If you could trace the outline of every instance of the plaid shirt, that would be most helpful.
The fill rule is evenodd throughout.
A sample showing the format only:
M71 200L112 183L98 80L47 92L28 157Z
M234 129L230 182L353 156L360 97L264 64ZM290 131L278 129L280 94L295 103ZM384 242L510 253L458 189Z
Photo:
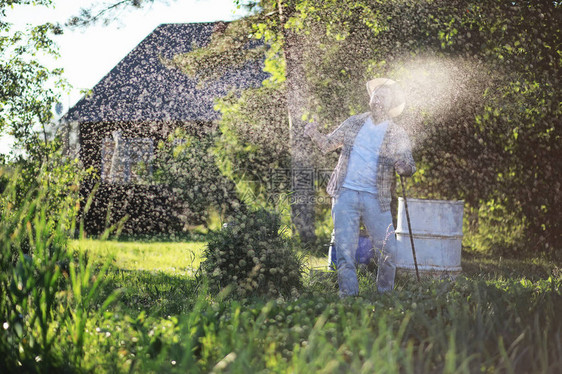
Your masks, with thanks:
M391 190L395 180L394 164L401 159L412 169L408 176L416 172L415 163L412 156L410 141L404 129L390 121L379 152L376 181L376 186L381 210L386 211L390 210ZM317 132L312 137L324 154L343 146L337 165L328 181L327 191L330 196L336 197L341 188L347 173L348 164L355 138L371 113L367 112L359 115L352 116L345 121L335 130L331 134L324 136Z

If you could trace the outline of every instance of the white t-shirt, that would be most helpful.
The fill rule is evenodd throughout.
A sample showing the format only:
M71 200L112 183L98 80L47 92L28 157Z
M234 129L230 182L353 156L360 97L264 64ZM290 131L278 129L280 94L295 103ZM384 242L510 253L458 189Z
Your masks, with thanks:
M350 155L346 176L342 186L349 189L377 194L376 183L377 170L379 151L381 146L388 126L388 120L375 125L371 119L370 115L356 137Z

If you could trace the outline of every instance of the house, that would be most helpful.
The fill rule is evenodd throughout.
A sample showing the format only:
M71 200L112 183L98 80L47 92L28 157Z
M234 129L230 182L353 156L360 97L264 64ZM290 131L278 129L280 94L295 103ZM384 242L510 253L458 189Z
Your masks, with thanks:
M91 206L84 216L87 233L99 233L110 223L116 222L123 217L128 216L124 231L132 233L146 233L167 231L172 222L167 207L174 203L173 198L159 186L144 183L139 179L138 167L149 165L159 141L166 138L171 131L179 126L187 127L196 131L214 131L219 115L213 108L215 99L224 95L232 88L258 87L267 76L262 70L263 61L251 61L241 68L226 69L221 79L201 82L186 75L176 68L167 66L164 62L176 55L189 52L196 46L203 46L208 43L214 30L224 29L224 22L211 23L165 24L159 26L138 45L101 80L94 88L66 113L62 120L67 129L66 138L68 149L78 155L85 168L93 167L97 176L86 181L82 190L83 196L88 197L99 182L99 186Z

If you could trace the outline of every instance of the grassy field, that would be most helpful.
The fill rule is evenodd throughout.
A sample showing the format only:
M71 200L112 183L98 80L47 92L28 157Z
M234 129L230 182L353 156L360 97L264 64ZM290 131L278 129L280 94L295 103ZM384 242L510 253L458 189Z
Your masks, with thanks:
M124 271L160 272L168 275L192 277L199 266L205 242L163 242L107 241L87 239L71 241L70 248L88 254L97 261L103 261L111 258L113 266Z
M420 282L406 276L397 276L395 291L383 295L376 293L375 274L365 270L359 272L360 296L341 300L337 295L337 281L334 273L317 271L327 263L324 257L307 256L302 288L289 297L240 297L228 287L218 294L211 292L205 276L198 270L204 255L206 242L106 241L88 239L70 241L71 258L60 251L57 263L43 245L35 256L18 262L3 286L10 294L3 301L5 317L0 342L1 354L10 359L0 363L0 372L157 373L473 373L560 373L562 368L562 273L560 265L543 259L505 259L463 252L463 274L456 279L425 279Z
M562 370L562 325L559 315L562 310L562 276L560 266L540 259L518 260L494 259L475 254L463 253L463 274L456 281L425 279L420 284L407 277L398 277L394 293L383 295L376 294L372 273L360 272L360 297L344 300L338 298L335 274L305 273L305 290L291 300L237 299L225 293L212 297L194 271L198 266L205 243L148 243L83 240L73 242L72 246L82 252L88 252L92 262L111 261L96 305L114 292L119 296L107 309L90 312L86 330L83 370L99 372L284 372L441 373L505 372L556 373ZM310 257L308 263L317 268L325 259Z

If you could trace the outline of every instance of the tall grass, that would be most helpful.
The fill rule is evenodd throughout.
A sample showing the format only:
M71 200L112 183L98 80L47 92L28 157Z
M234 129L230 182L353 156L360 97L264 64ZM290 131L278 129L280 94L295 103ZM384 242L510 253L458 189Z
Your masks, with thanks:
M196 289L193 279L177 277L178 284L183 283L183 291L170 282L170 275L140 272L109 270L108 287L115 285L123 290L122 296L143 295L143 300L122 300L111 307L112 312L88 319L87 343L83 361L99 372L312 372L465 373L482 372L557 373L562 367L562 325L558 317L562 304L561 290L562 278L554 266L550 276L533 280L522 277L495 279L479 279L478 273L468 274L455 280L426 280L417 284L406 278L399 279L395 292L389 295L379 295L371 291L375 289L370 276L362 275L362 297L341 300L335 296L333 279L326 277L311 279L304 294L292 300L235 299L225 291L216 297L211 297L204 284ZM159 293L149 291L151 286L159 288Z
M68 239L74 228L73 221L50 214L46 207L47 189L36 190L19 206L11 203L14 190L9 186L2 196L2 219L0 223L0 290L3 296L0 302L0 372L28 372L165 373L248 372L463 373L486 372L526 373L557 373L562 371L562 273L557 266L541 262L493 261L472 256L463 264L466 273L454 281L427 279L419 283L400 277L393 293L377 295L373 276L367 273L360 274L361 297L341 300L337 297L335 277L311 273L299 295L277 300L259 296L241 298L227 288L217 295L209 293L205 278L195 278L185 270L192 261L201 261L201 244L152 244L81 240L69 243ZM75 214L75 205L68 205L68 218Z
M89 348L116 366L98 366L96 370L152 372L286 372L443 373L503 372L530 373L557 373L562 367L561 323L557 316L562 307L560 296L560 279L526 282L509 281L497 283L462 278L455 281L426 281L418 285L407 284L400 287L395 294L351 299L342 301L330 294L310 294L291 301L249 299L243 302L221 296L211 300L204 288L191 302L191 308L177 315L161 315L156 307L150 313L141 312L134 320L125 315L108 316L98 324L111 327L94 334L99 337L104 336L104 344ZM102 356L97 350L105 346ZM111 352L111 347L122 353Z
M37 187L30 188L23 200L18 194L18 174L15 173L0 197L1 218L0 223L0 293L4 296L0 300L0 315L2 326L0 337L0 354L3 358L0 366L1 372L42 372L81 367L84 343L83 336L86 322L94 307L93 301L99 302L98 291L105 269L99 270L97 264L87 262L83 253L74 258L67 248L70 235L74 230L77 210L77 195L61 198L52 196L51 184L42 182L46 179L39 175ZM101 309L110 303L108 298Z

